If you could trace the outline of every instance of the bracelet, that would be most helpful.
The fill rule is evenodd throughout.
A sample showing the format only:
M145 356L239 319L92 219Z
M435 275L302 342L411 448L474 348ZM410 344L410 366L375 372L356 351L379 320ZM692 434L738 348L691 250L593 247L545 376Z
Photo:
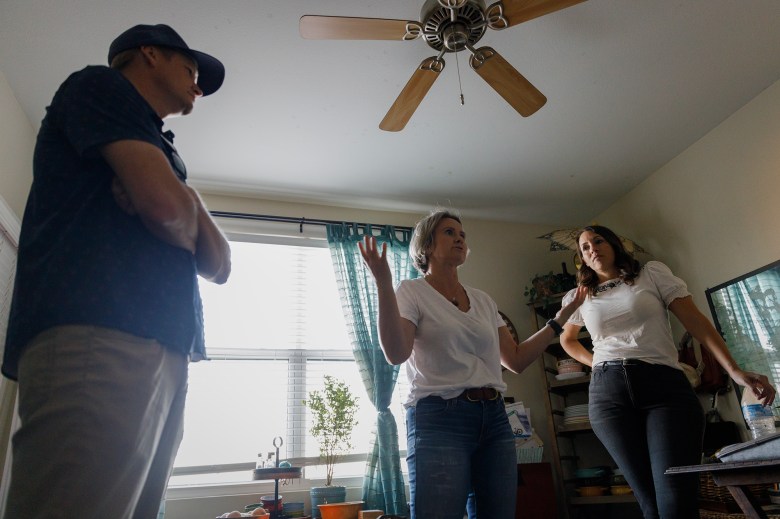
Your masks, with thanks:
M560 336L563 332L564 331L562 327L558 322L553 319L549 319L546 323L554 332L556 336Z

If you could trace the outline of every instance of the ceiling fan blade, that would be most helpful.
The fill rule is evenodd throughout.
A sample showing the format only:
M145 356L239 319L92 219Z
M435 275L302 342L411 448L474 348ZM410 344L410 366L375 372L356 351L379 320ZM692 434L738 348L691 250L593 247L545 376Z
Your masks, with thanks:
M403 20L367 18L305 15L300 18L299 27L301 36L306 39L366 40L395 40L399 41L415 39L422 34L422 27L419 22Z
M379 128L386 131L399 131L403 129L443 69L445 64L441 58L430 57L423 60L395 101L381 122Z
M483 47L476 50L470 59L470 65L485 81L519 113L524 117L530 116L542 107L548 99L500 55L493 49L489 47Z
M489 23L493 28L504 28L513 26L530 20L577 4L586 0L501 0L487 8L487 16L490 21Z

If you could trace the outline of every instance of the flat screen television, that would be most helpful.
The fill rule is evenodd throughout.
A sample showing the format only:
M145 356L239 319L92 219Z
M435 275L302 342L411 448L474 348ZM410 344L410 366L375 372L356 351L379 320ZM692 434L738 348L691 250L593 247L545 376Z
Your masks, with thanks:
M742 369L748 370L767 375L772 383L777 388L780 381L780 259L748 273L705 290L708 303L715 326L725 341L732 355ZM780 409L776 400L774 410L776 420L780 419Z

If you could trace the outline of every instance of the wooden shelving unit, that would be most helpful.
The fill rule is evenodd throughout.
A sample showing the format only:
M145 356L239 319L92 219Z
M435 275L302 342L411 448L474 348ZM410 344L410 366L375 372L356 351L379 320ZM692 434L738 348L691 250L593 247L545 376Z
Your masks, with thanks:
M557 360L567 356L560 345L560 340L552 341L543 355L537 360L537 364L547 385L547 396L545 403L547 425L551 435L549 448L554 474L556 489L564 504L559 516L568 519L575 515L589 515L576 513L580 508L595 505L608 505L637 503L634 495L609 495L589 497L578 496L575 491L576 483L574 476L576 469L595 465L595 463L584 463L580 451L586 452L591 460L595 458L593 446L595 443L602 451L599 464L616 466L595 436L589 423L582 423L563 425L564 409L567 405L587 403L588 389L590 382L590 375L567 380L559 380L555 379ZM544 326L547 320L555 316L561 305L561 300L565 294L561 293L542 301L528 303L531 315L533 328L537 330ZM579 338L585 343L589 342L589 334L583 330Z

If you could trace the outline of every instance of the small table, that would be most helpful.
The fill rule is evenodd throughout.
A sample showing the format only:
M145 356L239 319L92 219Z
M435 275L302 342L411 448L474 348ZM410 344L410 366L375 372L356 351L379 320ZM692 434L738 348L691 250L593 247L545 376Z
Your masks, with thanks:
M664 473L670 475L692 473L710 472L716 485L721 486L726 486L748 519L767 519L767 515L761 507L756 496L750 491L748 485L780 482L780 459L772 460L747 461L724 463L717 463L687 466L671 467Z

